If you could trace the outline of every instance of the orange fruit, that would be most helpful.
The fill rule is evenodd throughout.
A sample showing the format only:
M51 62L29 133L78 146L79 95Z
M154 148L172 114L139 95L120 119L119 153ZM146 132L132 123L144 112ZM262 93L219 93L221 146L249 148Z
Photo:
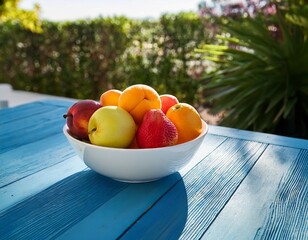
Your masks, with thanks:
M161 101L159 95L154 88L151 87L147 85L141 84L135 84L125 89L122 93L119 99L119 103L118 106L121 107L130 113L134 119L136 123L137 124L141 123L144 115L146 112L152 109L160 109L161 107Z
M173 122L177 129L178 133L178 144L186 142L191 140L195 138L201 134L202 130L202 121L200 116L196 109L192 106L186 103L178 103L173 106L167 111L166 116Z
M118 101L122 93L122 91L115 89L111 89L106 91L100 96L100 104L103 106L118 106Z

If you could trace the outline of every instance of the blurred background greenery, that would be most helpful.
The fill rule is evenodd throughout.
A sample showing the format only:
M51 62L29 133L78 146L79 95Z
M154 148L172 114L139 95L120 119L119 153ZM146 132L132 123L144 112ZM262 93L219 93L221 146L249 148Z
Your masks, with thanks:
M260 1L248 0L237 3L215 0L208 2L200 1L198 12L183 12L176 14L164 14L157 20L138 20L120 16L61 22L53 22L39 19L39 5L34 6L33 10L21 10L16 0L1 0L0 5L0 83L9 83L16 89L82 99L87 98L98 99L101 93L110 88L122 89L137 82L153 86L160 94L167 93L175 95L182 101L188 102L198 107L209 107L213 113L221 114L222 118L221 125L251 130L308 138L308 4L302 0L274 1Z

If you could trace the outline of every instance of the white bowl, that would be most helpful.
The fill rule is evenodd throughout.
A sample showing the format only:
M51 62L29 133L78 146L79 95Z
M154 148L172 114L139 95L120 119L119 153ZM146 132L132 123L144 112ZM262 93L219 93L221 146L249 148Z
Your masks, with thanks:
M78 155L88 167L100 174L114 179L119 181L130 182L147 182L157 180L176 172L188 164L199 148L208 130L208 126L206 122L203 121L203 131L198 137L188 142L168 147L140 149L126 149L103 147L90 144L79 140L70 135L67 125L63 126L63 131L68 140Z

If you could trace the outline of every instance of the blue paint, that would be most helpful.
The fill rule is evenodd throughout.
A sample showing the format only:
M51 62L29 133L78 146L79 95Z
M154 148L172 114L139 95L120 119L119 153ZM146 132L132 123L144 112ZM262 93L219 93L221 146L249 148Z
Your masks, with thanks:
M282 179L283 184L279 186L276 197L270 206L268 216L263 228L261 228L256 239L308 239L308 172L308 150L302 150L294 162L292 162L290 169Z
M91 170L87 170L75 174L55 184L43 191L27 199L11 208L0 213L0 217L2 225L0 229L0 233L1 239L45 239L53 237L59 234L75 224L91 213L102 205L116 194L126 188L128 184L115 181L97 174Z
M46 138L33 143L30 143L25 146L18 147L14 150L8 151L0 155L0 160L2 165L0 175L0 187L1 187L35 173L41 170L52 166L68 159L71 157L75 156L75 153L71 147L67 144L67 140L63 134L56 134L52 137Z
M164 195L143 215L138 220L133 223L133 225L124 232L120 239L154 239L164 239L177 240L181 235L186 223L187 219L188 210L187 195L185 185L182 179L169 191Z
M6 123L0 125L0 130L1 134L0 137L0 153L15 149L22 145L27 144L38 141L43 138L50 137L55 134L61 133L63 127L66 122L63 117L63 113L67 113L65 108L59 108L61 109L56 109L45 112L38 115L32 114L29 116L24 118L23 115L19 116L15 121Z
M119 193L87 217L58 237L60 239L102 239L100 238L109 239L118 239L122 233L126 231L134 222L138 222L139 218L143 217L144 213L153 208L156 202L160 200L161 196L169 192L177 182L181 181L181 177L177 172L175 174L154 182L139 184L129 184L129 186Z
M219 220L221 216L228 216L229 211L241 212L243 205L253 191L261 191L265 195L260 194L265 206L272 206L265 212L266 218L262 227L257 226L255 238L292 238L303 239L307 238L307 222L304 216L308 215L307 198L307 183L308 141L222 127L212 126L195 160L185 170L153 183L137 184L121 183L99 175L89 169L85 169L83 164L74 162L76 155L63 135L62 128L66 121L61 117L75 101L62 101L46 100L0 110L0 188L1 200L6 202L0 204L0 239L47 239L51 238L68 239L143 239L199 239L205 236L228 236L227 230L245 226L249 233L256 227L252 224L237 226L237 221L231 220L227 221ZM275 170L269 173L275 186L267 186L266 190L278 189L276 193L264 191L261 180L257 174L260 166L279 166L279 174L275 174ZM264 214L249 216L249 210L244 209L245 217L259 218ZM243 192L247 186L258 188ZM261 219L250 219L246 222L256 222ZM273 203L269 202L272 195L276 196ZM224 222L223 226L213 227L220 222Z
M254 141L262 143L266 143L274 145L290 147L301 149L307 149L308 151L308 140L306 139L294 138L282 136L271 134L256 132L244 130L235 129L219 126L210 126L209 131L210 134L235 138L246 140Z

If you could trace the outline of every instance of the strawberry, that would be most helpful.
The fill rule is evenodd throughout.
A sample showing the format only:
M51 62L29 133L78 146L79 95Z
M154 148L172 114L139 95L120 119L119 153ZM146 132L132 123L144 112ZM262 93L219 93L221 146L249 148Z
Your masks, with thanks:
M153 109L146 112L140 125L137 131L136 136L137 141L140 148L153 148L169 146L177 144L178 135L177 130L175 126L166 116L160 109Z

